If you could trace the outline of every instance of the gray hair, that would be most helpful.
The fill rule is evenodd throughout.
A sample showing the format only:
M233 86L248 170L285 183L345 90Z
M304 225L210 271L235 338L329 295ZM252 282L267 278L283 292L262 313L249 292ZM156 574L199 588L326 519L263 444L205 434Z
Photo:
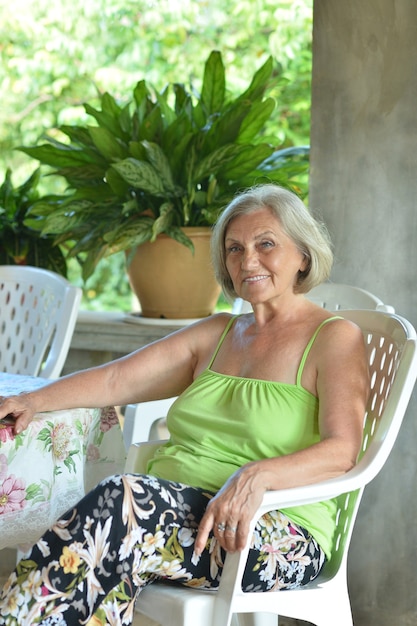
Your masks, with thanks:
M237 297L232 281L226 267L226 260L225 239L227 230L232 220L239 216L251 213L262 208L268 208L279 221L284 231L290 238L308 261L307 268L299 273L295 287L295 293L306 293L316 286L329 278L333 262L332 246L328 232L324 224L316 220L299 197L291 191L275 184L270 183L253 187L236 195L220 215L213 229L211 243L212 263L217 280L221 286L225 295L232 300Z

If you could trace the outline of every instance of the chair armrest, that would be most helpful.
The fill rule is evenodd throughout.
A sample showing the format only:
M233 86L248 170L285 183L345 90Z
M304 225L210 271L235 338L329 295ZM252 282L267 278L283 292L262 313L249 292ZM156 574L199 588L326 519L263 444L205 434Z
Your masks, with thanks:
M378 466L374 469L370 460L374 461L375 450L368 449L364 456L353 468L344 474L324 481L319 482L287 489L268 491L264 494L262 502L254 518L257 519L267 512L273 510L313 503L331 499L352 491L362 488L373 479L379 468Z
M148 461L153 455L157 448L167 441L165 440L155 440L151 441L148 441L131 444L128 450L125 468L125 473L145 473Z
M257 519L267 512L272 510L322 501L336 497L343 493L356 490L371 480L374 476L364 476L364 469L368 469L369 463L363 458L357 465L348 472L342 475L322 482L286 489L268 491L264 494L262 502L253 519ZM148 462L158 448L168 440L154 440L131 444L128 450L125 468L125 472L144 473Z

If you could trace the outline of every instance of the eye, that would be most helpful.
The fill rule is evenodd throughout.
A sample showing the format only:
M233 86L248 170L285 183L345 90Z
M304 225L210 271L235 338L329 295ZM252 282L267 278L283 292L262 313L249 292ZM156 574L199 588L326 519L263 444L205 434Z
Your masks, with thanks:
M233 244L229 246L228 246L226 251L229 254L237 253L241 251L241 246L240 246L237 244Z
M260 247L264 249L267 249L275 246L274 242L270 240L264 240L260 242Z

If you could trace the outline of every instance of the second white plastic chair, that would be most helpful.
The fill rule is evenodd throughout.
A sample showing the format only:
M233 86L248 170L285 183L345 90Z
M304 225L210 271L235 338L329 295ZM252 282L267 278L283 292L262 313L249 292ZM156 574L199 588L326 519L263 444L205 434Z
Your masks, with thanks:
M28 266L0 266L0 370L9 373L55 378L60 375L68 352L76 321L81 297L81 289L73 285L62 276L45 269Z

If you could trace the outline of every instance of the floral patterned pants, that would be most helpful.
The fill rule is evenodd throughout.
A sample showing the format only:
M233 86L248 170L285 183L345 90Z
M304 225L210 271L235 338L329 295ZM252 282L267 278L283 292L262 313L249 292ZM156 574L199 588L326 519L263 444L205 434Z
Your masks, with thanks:
M70 510L38 541L28 556L21 560L5 585L0 598L0 624L10 626L31 626L37 624L44 626L106 625L117 626L132 624L135 600L141 588L158 578L193 587L214 589L218 586L225 554L213 535L209 538L206 548L198 559L193 554L193 546L200 519L212 494L199 489L145 475L125 474L105 479ZM303 529L294 525L280 512L272 512L262 517L256 525L243 584L243 590L264 591L296 587L305 584L317 576L325 560L324 553L312 537Z

